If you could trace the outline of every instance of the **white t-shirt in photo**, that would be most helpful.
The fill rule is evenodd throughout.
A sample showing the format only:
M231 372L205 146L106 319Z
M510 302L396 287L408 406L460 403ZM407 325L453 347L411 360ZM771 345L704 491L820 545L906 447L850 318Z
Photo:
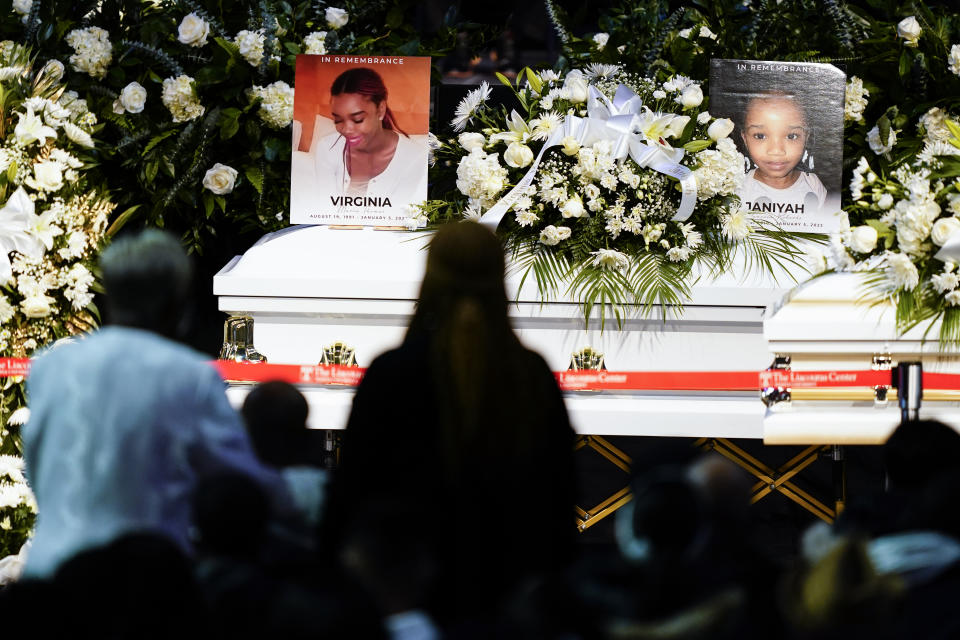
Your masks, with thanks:
M790 187L779 189L759 181L755 176L756 168L747 173L743 186L739 194L743 207L761 219L777 225L783 230L819 233L828 233L837 229L839 224L839 198L837 194L830 194L815 173L800 172L798 179Z

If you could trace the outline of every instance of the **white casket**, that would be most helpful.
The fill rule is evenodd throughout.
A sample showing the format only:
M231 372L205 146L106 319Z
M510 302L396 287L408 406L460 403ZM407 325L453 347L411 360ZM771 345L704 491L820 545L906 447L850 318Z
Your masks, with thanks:
M318 364L326 348L338 342L353 348L358 365L367 366L378 354L400 343L413 311L425 263L428 234L370 229L345 230L319 226L302 226L266 235L242 256L237 256L214 277L214 290L221 310L230 315L250 315L254 320L256 349L272 363ZM587 329L580 306L564 298L541 303L534 282L526 281L520 290L521 273L508 273L508 295L517 301L509 309L520 340L543 355L553 370L567 370L573 353L588 346L603 354L608 371L758 371L769 366L774 357L763 336L764 308L780 299L793 282L787 275L779 284L760 276L745 279L726 274L716 277L702 273L680 318L627 318L621 330L609 313L604 331L595 317ZM742 438L762 438L765 409L757 392L607 392L566 394L566 402L575 428L582 434ZM337 430L345 424L352 396L351 389L305 387L309 403L311 427ZM247 390L241 384L229 389L232 402L239 403Z
M887 358L893 365L902 362L921 362L924 372L960 373L960 353L942 353L938 345L939 324L926 323L898 336L893 303L867 291L862 274L829 274L802 284L769 309L764 324L764 335L773 354L790 357L790 369L796 372L810 371L865 370L882 366L877 364ZM901 415L897 401L877 402L871 389L795 390L789 402L772 403L764 420L764 439L767 444L881 444L900 423ZM957 428L960 424L960 396L953 392L925 392L920 411L920 418L939 419Z

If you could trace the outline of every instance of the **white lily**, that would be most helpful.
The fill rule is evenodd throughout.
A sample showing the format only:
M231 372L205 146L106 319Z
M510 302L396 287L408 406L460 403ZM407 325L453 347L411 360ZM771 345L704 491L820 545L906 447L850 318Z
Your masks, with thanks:
M61 228L53 224L54 211L47 211L37 216L33 216L27 229L28 233L45 246L47 250L51 250L53 246L54 238L63 233Z
M506 141L508 144L514 142L525 143L533 137L533 133L527 123L519 114L516 110L513 110L510 116L507 120L508 131L495 134L490 137L491 144L500 141Z
M648 108L644 107L643 112L637 116L638 123L635 129L641 133L647 141L670 149L670 145L666 142L665 138L674 134L671 125L677 116L670 114L661 114L653 112Z
M14 133L17 141L24 145L27 145L35 141L39 141L41 145L46 143L47 138L56 138L56 131L51 127L44 124L40 116L36 115L31 107L27 105L27 110L26 114L19 114L19 121L15 128Z
M25 191L22 187L14 192L0 211L0 282L5 283L12 278L12 267L8 254L12 251L17 251L30 257L37 258L43 255L43 242L32 234L31 230L34 225L34 204Z

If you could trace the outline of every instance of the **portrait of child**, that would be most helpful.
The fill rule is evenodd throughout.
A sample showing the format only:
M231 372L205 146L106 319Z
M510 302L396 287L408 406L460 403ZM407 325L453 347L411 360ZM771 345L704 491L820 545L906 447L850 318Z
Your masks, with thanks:
M828 233L836 229L839 223L842 152L842 122L845 76L833 66L825 64L714 60L711 69L711 116L731 118L736 125L732 137L745 158L745 178L739 194L742 206L756 217L790 231Z

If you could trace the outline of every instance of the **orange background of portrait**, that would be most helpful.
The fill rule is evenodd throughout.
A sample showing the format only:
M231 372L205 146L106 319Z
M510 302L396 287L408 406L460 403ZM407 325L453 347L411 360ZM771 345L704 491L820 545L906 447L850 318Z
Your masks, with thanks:
M431 67L429 57L376 56L403 60L403 64L361 63L332 62L336 58L349 56L337 55L300 55L296 56L294 118L303 124L299 150L308 151L312 140L316 114L332 119L330 107L330 88L337 76L348 69L366 67L375 70L382 78L388 94L387 103L400 127L409 135L427 134L429 130L430 79ZM375 56L362 56L368 58Z

